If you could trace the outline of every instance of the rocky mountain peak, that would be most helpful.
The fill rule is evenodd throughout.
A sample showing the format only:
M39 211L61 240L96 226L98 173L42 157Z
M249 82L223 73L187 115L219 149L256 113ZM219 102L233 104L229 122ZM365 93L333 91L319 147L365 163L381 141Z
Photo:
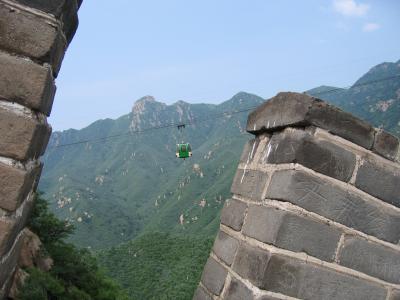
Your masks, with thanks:
M165 103L159 102L152 96L147 95L141 98L136 101L132 109L130 130L140 130L147 126L155 126L160 125L161 119L160 114L165 110L167 106Z
M155 98L154 97L150 95L147 95L139 99L135 102L135 104L139 102L156 102Z
M165 104L157 101L156 100L153 96L148 95L141 98L136 101L135 102L132 109L132 113L135 115L136 114L141 114L147 109L145 108L156 106L165 106Z
M175 103L173 104L177 106L182 106L189 105L189 103L182 100L179 100Z

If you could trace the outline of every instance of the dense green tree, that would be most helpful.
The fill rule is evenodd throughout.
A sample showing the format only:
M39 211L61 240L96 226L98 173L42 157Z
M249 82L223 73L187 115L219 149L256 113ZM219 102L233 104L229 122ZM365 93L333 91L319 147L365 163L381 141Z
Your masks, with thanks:
M176 235L158 232L152 232L144 234L131 242L121 244L108 250L103 250L98 252L99 263L106 269L111 276L117 280L126 289L130 299L139 300L157 300L164 299L183 300L192 299L195 290L199 282L203 267L209 255L213 241L213 238L201 236L183 235Z
M84 249L78 249L73 245L64 241L73 231L73 227L64 222L57 219L48 209L47 202L37 194L35 201L35 206L29 224L30 229L39 236L43 243L43 250L54 260L54 264L50 272L43 272L34 268L27 270L29 276L20 292L19 296L21 300L119 300L128 299L122 291L113 281L106 277L102 271L98 266L96 260L88 250Z

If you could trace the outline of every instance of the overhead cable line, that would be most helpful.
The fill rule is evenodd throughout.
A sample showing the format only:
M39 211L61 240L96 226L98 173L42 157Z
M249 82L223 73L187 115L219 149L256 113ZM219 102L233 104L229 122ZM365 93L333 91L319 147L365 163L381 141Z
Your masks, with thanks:
M207 117L203 118L193 118L185 122L175 122L154 126L139 130L131 130L128 132L96 138L83 140L78 141L64 144L56 145L48 147L48 149L56 149L71 146L89 143L89 142L93 143L105 141L111 139L130 135L135 134L141 134L150 131L174 127L194 125L194 124L225 117L234 115L250 111L260 106L262 103L239 110L226 111L221 113L211 115ZM311 94L314 96L328 94L348 90L346 89L365 86L397 78L400 78L400 75L396 75L374 80L373 80L357 84L342 88L334 88Z

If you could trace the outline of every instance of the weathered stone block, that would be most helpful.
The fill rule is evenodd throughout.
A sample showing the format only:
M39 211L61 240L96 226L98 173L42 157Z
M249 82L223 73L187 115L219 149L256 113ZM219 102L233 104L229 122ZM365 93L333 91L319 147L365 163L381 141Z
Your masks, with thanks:
M248 288L247 288L245 284L238 280L234 278L232 278L232 279L225 295L224 299L235 300L250 300L254 299L254 295L252 291Z
M25 227L27 220L32 208L33 201L25 201L25 203L21 206L16 214L12 216L8 217L6 216L0 217L0 257L7 253L11 248L16 238L23 228Z
M19 239L15 244L11 252L6 255L8 256L3 256L0 260L0 288L10 279L12 279L13 274L18 261L19 255L20 250L22 245L22 239Z
M233 183L230 191L234 194L249 198L250 199L258 201L262 201L263 199L262 195L266 185L269 177L267 173L265 172L254 170L248 170L238 169L234 178Z
M40 153L39 156L43 155L45 153L47 146L49 142L52 131L52 129L50 125L44 125L42 121L40 126L39 126L37 131L35 133L33 140L34 141L31 146L34 149L38 149L39 153Z
M400 239L400 213L376 202L365 199L360 195L353 192L337 184L323 180L317 176L302 171L294 170L284 170L275 172L272 177L267 193L266 197L272 199L288 201L309 211L316 213L329 219L378 238L384 240L397 244Z
M257 151L257 150L260 143L260 140L257 138L250 140L245 144L244 149L241 156L240 161L242 163L247 163L247 164L252 162Z
M239 245L239 241L222 231L221 230L218 234L214 243L213 250L216 255L229 266L232 264L234 257L235 254Z
M270 258L270 254L268 251L252 247L246 244L242 244L239 248L238 252L236 255L234 263L232 269L236 272L242 277L251 281L255 286L261 287L266 279L269 260Z
M220 295L221 292L224 286L225 281L227 274L227 270L211 257L209 257L203 271L201 281L206 288L215 295Z
M38 175L41 173L42 165L40 164L28 171L23 170L4 164L0 162L0 208L4 209L11 212L15 211L19 206L26 198L32 189L34 185Z
M334 270L277 254L273 254L271 258L262 283L260 287L266 290L287 295L293 297L302 299L331 300L335 299L340 300L345 300L386 299L387 290L381 286L371 282L353 277Z
M51 128L46 124L38 120L34 117L20 112L15 112L5 108L0 105L0 156L4 156L23 161L30 159L36 159L43 153L47 144L48 138L51 132Z
M280 298L268 295L261 295L263 296L259 296L259 297L255 299L258 300L283 300L281 299L283 298L279 297Z
M326 261L334 261L335 253L341 234L341 232L331 226L317 222L295 214L279 210L275 208L255 206L249 206L245 224L242 231L246 235L252 237L265 243L274 245L278 247L296 252L304 252L310 255Z
M200 286L199 285L195 292L193 299L194 300L212 300L211 296Z
M374 161L365 161L359 169L357 175L355 183L356 187L384 201L394 205L400 208L400 194L399 190L400 184L400 168L397 168L388 164L384 164Z
M400 143L399 139L392 135L382 130L380 130L376 132L375 139L372 149L372 151L390 160L395 161L399 152Z
M245 215L245 213L247 206L244 202L232 199L228 199L225 203L221 214L221 223L232 228L233 229L237 231L240 231L242 227Z
M400 282L400 252L356 237L346 237L344 243L343 247L339 255L339 263L344 266L360 271L371 276L379 278L388 282L399 284Z
M0 98L3 98L9 101L16 102L49 115L55 93L55 86L50 68L42 66L31 61L0 52Z
M400 300L400 290L393 290L390 295L390 296L388 300Z
M78 8L78 3L74 0L13 0L27 6L41 10L45 12L53 15L59 19L63 22L63 30L66 36L69 43L72 39L75 33L78 26L78 18L77 14Z
M264 162L277 164L284 163L298 163L317 172L346 182L350 180L356 163L356 157L353 153L342 148L330 142L318 139L312 136L308 133L302 130L292 129L288 129L281 133L274 134L267 148Z
M7 4L0 2L0 48L18 54L23 55L42 62L46 62L53 66L53 73L57 74L64 54L64 50L66 46L66 42L55 22L51 22L50 18L44 18L28 12L20 10Z
M374 138L374 128L367 123L319 99L304 94L284 92L286 93L280 93L263 104L248 116L247 131L254 134L258 134L262 132L272 132L284 127L305 126L313 125L325 129L334 134L342 137L367 149L371 149Z

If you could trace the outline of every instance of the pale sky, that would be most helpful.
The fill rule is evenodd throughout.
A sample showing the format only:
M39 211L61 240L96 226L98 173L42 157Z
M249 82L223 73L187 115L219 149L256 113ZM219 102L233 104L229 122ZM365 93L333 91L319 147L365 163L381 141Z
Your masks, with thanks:
M281 91L302 91L321 85L330 85L342 87L350 85L373 66L384 61L394 62L400 59L400 0L325 0L283 1L261 0L140 0L118 0L112 1L84 0L80 13L80 27L66 55L57 83L58 89L50 121L55 131L71 128L82 128L99 119L116 118L129 112L135 100L146 95L153 95L158 100L169 104L181 100L193 103L218 103L227 100L241 90L267 98Z

